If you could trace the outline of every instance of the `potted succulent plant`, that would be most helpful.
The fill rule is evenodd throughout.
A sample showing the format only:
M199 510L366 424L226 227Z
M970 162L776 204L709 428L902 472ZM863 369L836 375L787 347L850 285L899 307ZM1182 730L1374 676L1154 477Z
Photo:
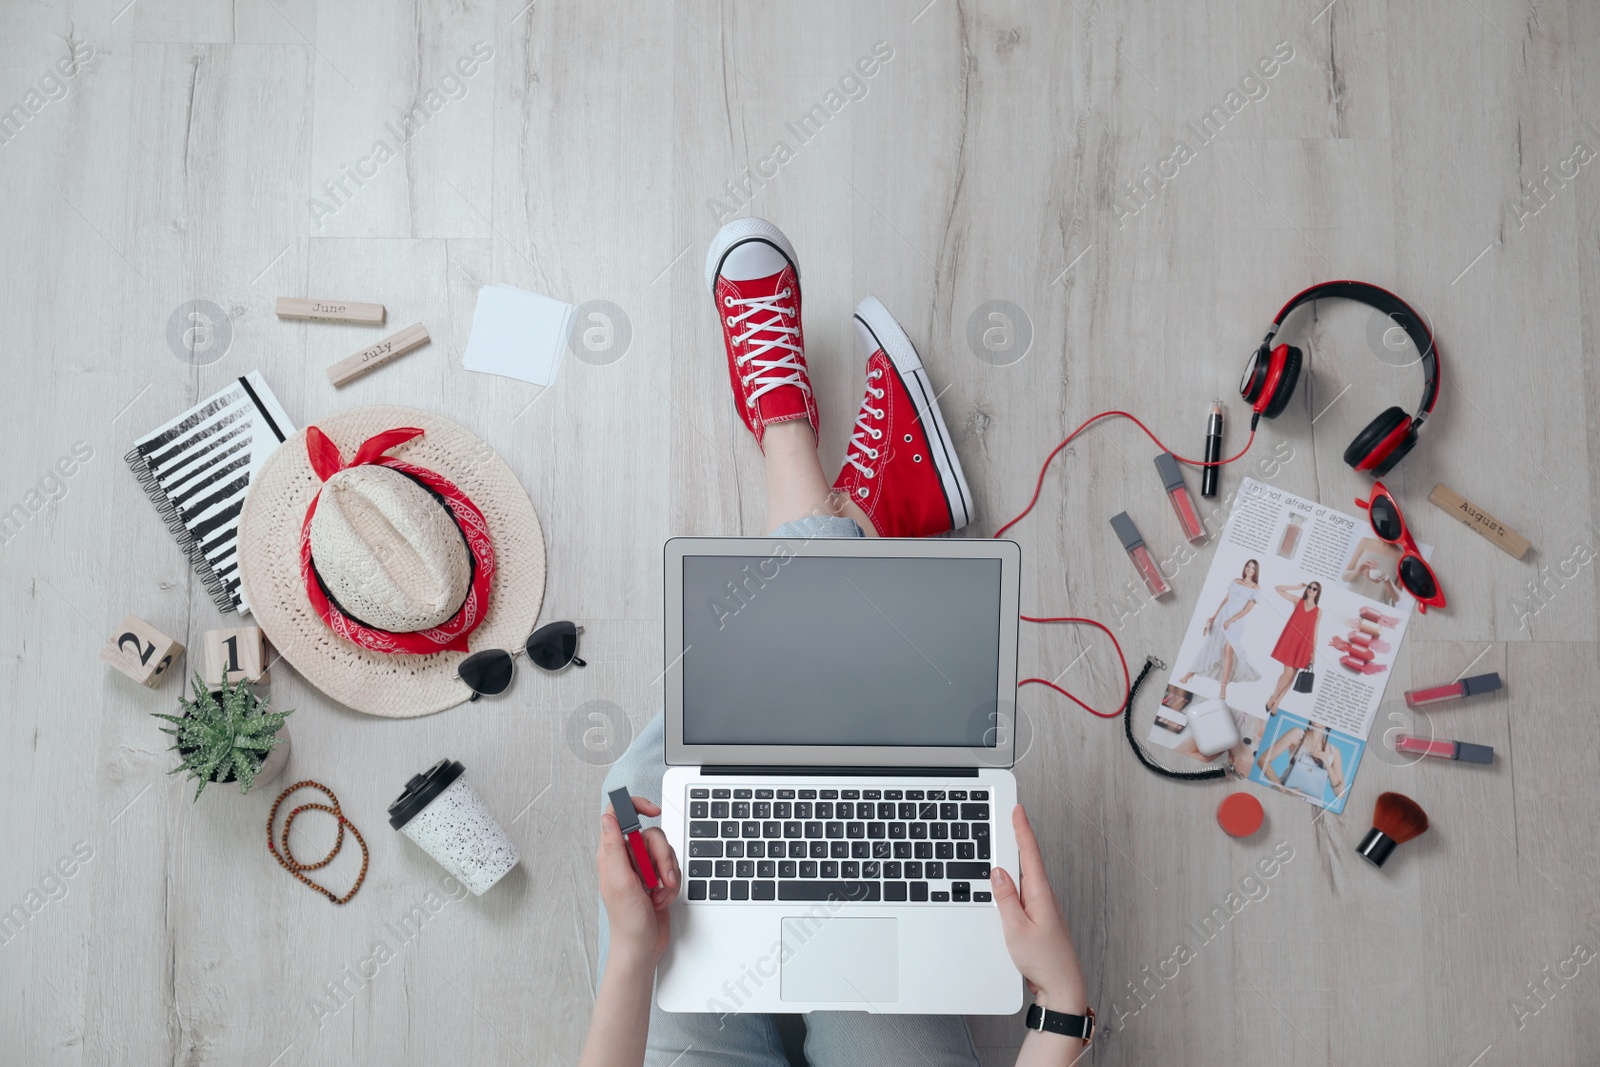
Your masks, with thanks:
M193 683L194 700L179 698L180 715L155 714L173 725L161 729L175 740L172 749L180 755L180 764L171 773L185 772L198 782L195 800L209 782L239 782L241 793L248 793L256 782L269 783L281 773L288 759L290 744L285 720L292 711L276 712L268 709L268 701L254 692L247 682L226 683L214 693L196 673Z

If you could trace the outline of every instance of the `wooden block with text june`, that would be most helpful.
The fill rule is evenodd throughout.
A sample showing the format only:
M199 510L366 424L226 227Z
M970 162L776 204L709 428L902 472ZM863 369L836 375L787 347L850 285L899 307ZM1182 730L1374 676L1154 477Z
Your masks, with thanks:
M285 297L279 296L276 301L275 314L281 319L334 321L373 325L382 325L385 319L385 309L382 304L358 302L343 300L329 300Z
M184 651L184 645L169 637L135 615L127 614L116 631L102 648L99 654L100 658L140 684L153 689L165 680L173 663Z
M205 684L212 688L219 688L225 678L230 684L242 679L252 683L267 684L269 680L265 636L259 627L241 627L207 631L204 638L205 668L202 676Z

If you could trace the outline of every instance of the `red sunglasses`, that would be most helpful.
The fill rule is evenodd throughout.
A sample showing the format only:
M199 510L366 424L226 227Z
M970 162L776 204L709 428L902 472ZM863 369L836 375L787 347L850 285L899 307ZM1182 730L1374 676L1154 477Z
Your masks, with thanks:
M1375 482L1368 500L1356 499L1357 506L1367 510L1372 530L1383 542L1401 547L1402 555L1396 569L1400 584L1417 600L1420 612L1425 614L1428 606L1444 608L1447 602L1436 575L1420 554L1417 544L1408 530L1397 502L1381 482Z

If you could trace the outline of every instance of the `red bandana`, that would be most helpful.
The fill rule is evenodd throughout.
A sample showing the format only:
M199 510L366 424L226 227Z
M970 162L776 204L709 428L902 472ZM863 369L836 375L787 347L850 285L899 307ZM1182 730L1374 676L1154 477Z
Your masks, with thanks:
M424 433L419 428L396 428L366 439L348 464L344 463L336 445L314 425L306 431L306 449L313 470L323 482L342 469L368 464L388 467L413 478L443 499L463 536L474 564L471 589L460 607L450 619L436 628L404 633L373 628L346 614L328 597L314 571L310 542L310 528L321 490L308 507L300 537L301 572L312 607L335 634L373 652L428 655L442 651L468 651L467 637L482 621L489 603L489 587L495 571L495 554L483 514L457 486L433 472L384 455L389 450Z

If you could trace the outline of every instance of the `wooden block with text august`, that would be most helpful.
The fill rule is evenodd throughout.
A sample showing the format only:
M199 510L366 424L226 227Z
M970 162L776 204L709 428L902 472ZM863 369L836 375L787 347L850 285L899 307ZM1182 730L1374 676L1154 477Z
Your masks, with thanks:
M420 323L415 323L328 367L327 374L330 381L335 387L340 387L368 372L430 341L427 329Z
M1443 483L1435 485L1428 499L1435 505L1514 558L1521 559L1531 546L1526 538Z
M205 668L202 676L205 683L212 688L219 688L225 678L230 684L241 680L263 684L269 682L265 636L259 627L241 627L207 631L204 638Z
M331 300L285 297L281 296L277 298L275 311L277 316L284 319L333 321L373 325L382 325L385 320L385 309L383 305L342 300Z
M127 614L116 631L98 653L100 658L140 684L153 689L165 680L173 663L184 652L184 646L135 615Z

